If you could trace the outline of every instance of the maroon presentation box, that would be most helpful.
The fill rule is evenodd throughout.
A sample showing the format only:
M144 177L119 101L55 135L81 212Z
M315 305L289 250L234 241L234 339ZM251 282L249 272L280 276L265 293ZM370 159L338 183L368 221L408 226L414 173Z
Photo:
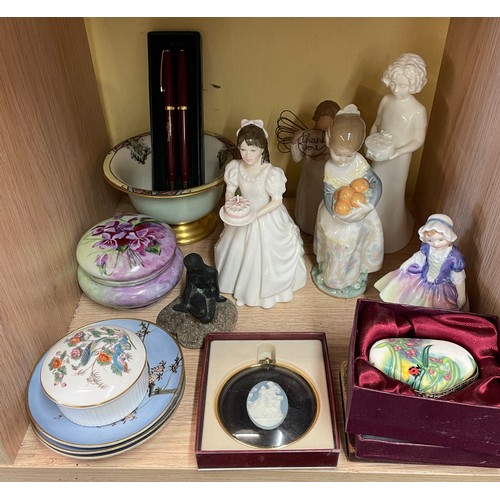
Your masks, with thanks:
M325 334L321 333L209 333L205 339L198 406L195 451L198 469L245 468L334 468L337 464L340 450L330 362ZM279 399L279 409L273 404Z
M393 438L370 435L346 433L347 455L348 459L352 461L382 462L402 464L440 465L487 467L500 468L500 456L483 454L464 449L418 443L414 441L399 441ZM343 362L340 372L344 415L345 417L346 395L347 362Z
M364 440L363 445L371 444L359 436L384 436L380 439L394 440L385 445L385 450L404 449L409 453L415 452L414 445L431 445L444 448L441 463L447 463L445 458L453 454L452 450L465 450L482 455L491 455L493 465L500 456L500 364L498 334L499 328L497 317L461 312L455 312L387 303L371 300L359 299L356 308L348 357L345 412L347 433ZM391 337L432 338L454 342L466 349L474 356L479 368L478 379L462 389L439 399L428 398L417 395L410 386L390 378L368 363L368 353L371 345L378 340ZM394 457L393 452L383 455ZM394 441L406 443L397 445Z

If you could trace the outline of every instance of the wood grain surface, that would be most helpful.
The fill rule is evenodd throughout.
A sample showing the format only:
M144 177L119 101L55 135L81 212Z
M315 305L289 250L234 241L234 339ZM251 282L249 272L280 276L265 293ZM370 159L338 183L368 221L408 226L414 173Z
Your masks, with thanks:
M498 90L500 75L500 19L496 18L451 19L431 116L422 158L414 201L422 223L431 213L445 213L453 219L458 239L456 243L466 258L467 288L472 310L486 314L500 315L500 247L499 243L500 223L500 97Z
M35 362L48 347L63 335L78 303L80 292L76 278L75 247L83 232L100 220L113 214L119 199L102 179L102 161L110 147L93 69L83 21L74 19L24 19L2 18L0 22L0 168L2 173L0 191L0 251L0 391L0 462L12 464L28 426L24 400L26 383Z

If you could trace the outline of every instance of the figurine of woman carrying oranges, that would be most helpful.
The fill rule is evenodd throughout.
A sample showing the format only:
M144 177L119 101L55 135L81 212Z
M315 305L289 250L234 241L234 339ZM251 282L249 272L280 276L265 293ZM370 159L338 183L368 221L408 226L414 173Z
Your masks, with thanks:
M342 298L352 298L365 292L368 273L378 271L382 266L384 251L382 226L375 207L382 194L382 183L363 156L357 152L363 144L366 132L366 126L356 106L351 104L338 113L326 133L326 142L330 151L331 158L325 163L324 180L324 196L318 211L313 248L317 262L312 271L313 280L319 289L332 296Z

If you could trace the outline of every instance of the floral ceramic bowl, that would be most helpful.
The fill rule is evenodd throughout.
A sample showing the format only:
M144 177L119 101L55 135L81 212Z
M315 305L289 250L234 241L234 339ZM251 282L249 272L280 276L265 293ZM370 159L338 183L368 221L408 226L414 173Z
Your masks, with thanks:
M149 216L141 214L132 214L113 217L103 221L89 229L82 237L77 245L76 256L79 265L77 275L80 287L87 296L99 304L120 309L138 308L150 305L166 295L178 282L183 272L183 256L176 242L176 236L168 224Z
M149 372L146 351L143 343L137 335L129 330L118 326L92 324L73 332L56 343L47 353L42 364L40 375L42 388L48 398L54 402L65 417L72 422L84 426L102 426L118 421L136 409L146 394L148 387Z
M233 158L236 148L231 142L221 136L204 133L205 184L195 187L173 191L152 191L151 133L145 133L126 140L113 148L105 158L103 168L106 180L115 188L127 194L138 213L150 215L166 222L176 232L178 244L186 244L201 240L213 231L218 221L216 208L222 196L224 185L223 177L225 165Z

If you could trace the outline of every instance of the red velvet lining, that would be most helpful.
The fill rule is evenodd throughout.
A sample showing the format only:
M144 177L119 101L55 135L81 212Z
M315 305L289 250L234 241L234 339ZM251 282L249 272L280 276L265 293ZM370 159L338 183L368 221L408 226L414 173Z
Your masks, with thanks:
M500 362L497 325L493 319L468 313L441 311L431 309L427 312L421 308L401 308L387 303L367 302L359 306L359 311L355 356L355 379L359 386L377 390L409 395L416 395L409 385L390 378L374 367L368 361L369 348L377 341L385 338L406 337L429 338L449 341L460 345L471 353L479 367L479 376L477 380L464 388L440 399L477 405L500 406Z

